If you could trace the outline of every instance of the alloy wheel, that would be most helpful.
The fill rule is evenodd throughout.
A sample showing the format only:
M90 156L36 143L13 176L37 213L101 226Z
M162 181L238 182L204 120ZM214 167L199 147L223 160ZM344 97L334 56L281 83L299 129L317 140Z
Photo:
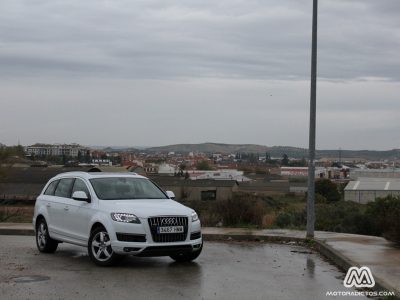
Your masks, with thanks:
M37 241L40 248L44 248L46 246L47 240L47 228L45 223L43 222L42 221L38 227L37 234Z
M111 242L108 233L105 231L99 231L93 238L91 245L91 250L93 254L96 259L103 262L108 260L112 257L113 251L111 246Z

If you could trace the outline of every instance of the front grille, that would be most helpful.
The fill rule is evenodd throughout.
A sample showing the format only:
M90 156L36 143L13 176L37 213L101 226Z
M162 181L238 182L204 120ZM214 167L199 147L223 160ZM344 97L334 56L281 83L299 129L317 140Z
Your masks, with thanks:
M136 234L120 233L116 233L117 237L117 238L119 241L130 242L146 242L146 236L142 234Z
M152 237L154 242L159 243L177 242L181 241L185 241L187 236L188 230L188 217L168 216L164 216L160 217L151 217L147 220L151 231ZM184 233L167 233L159 234L157 230L158 227L169 227L172 226L184 226Z

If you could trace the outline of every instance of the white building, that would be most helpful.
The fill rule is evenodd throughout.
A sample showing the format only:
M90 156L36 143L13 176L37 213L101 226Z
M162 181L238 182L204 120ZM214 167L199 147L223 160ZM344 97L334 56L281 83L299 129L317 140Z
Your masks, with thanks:
M281 171L280 175L282 176L297 177L307 177L308 175L308 167L281 167ZM315 168L315 177L326 177L326 169L324 168L319 167Z
M225 180L235 180L239 182L250 181L252 180L248 178L243 175L243 171L239 171L235 169L224 169L222 170L204 171L200 170L190 171L189 173L190 179L194 180L201 179Z
M375 169L364 169L358 168L360 169L351 169L350 173L350 177L355 180L359 178L364 178L368 177L375 178L400 178L400 169L398 168Z
M335 178L337 179L342 178L348 178L348 169L344 168L328 167L330 168L320 167L316 167L315 170L315 178L330 178L328 179ZM308 167L281 167L280 170L280 175L282 176L295 177L308 177Z
M85 155L88 148L82 146L78 144L35 144L30 146L27 146L25 150L28 155L43 156L61 156L63 155L71 157L77 157L80 150L82 156Z
M358 180L350 181L344 190L344 195L345 201L351 201L361 203L363 204L374 201L378 198L387 197L385 196L391 195L396 196L400 195L400 178L358 178Z
M165 163L164 163L158 166L158 174L163 175L168 175L173 176L177 172L177 168L175 166Z
M101 166L112 166L112 163L110 159L92 159L92 165Z

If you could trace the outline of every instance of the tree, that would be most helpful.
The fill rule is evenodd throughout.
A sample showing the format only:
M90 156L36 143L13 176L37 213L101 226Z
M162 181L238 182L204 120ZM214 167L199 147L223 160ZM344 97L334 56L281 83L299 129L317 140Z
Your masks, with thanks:
M265 153L266 157L266 161L267 161L271 160L271 156L270 156L269 152L267 152Z
M377 227L379 231L381 231L384 237L395 242L400 243L400 196L394 196L390 195L384 198L379 198L374 201L367 204L367 209L366 214L372 218Z
M90 152L91 151L87 150L85 156L85 162L87 163L91 163L91 159Z
M212 170L211 166L209 164L206 160L202 160L204 161L199 161L201 162L197 163L196 168L198 170Z
M315 193L320 195L327 199L328 202L336 202L340 200L341 196L335 183L328 179L320 179L315 182Z
M283 154L282 160L281 162L282 166L288 166L289 164L289 159L287 154Z
M8 146L0 147L0 162L1 160L5 160L8 158L15 156L22 158L25 157L25 153L23 147L19 145L18 146L14 146L6 147Z
M259 159L259 158L258 154L250 153L248 156L248 161L251 163L257 163Z
M79 149L77 157L78 161L78 162L82 162L82 154L80 150Z
M182 177L184 176L184 172L186 169L186 165L184 162L182 163L178 166L179 168L177 175L177 176Z

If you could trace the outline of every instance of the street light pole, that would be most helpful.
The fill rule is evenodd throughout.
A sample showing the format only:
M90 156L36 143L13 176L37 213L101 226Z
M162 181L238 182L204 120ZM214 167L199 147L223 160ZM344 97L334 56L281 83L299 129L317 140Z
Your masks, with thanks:
M313 0L312 32L312 42L311 65L311 77L310 100L310 113L309 136L309 151L308 174L308 187L307 210L307 238L314 238L315 210L315 157L316 123L316 97L317 63L317 27L318 5L318 0Z

